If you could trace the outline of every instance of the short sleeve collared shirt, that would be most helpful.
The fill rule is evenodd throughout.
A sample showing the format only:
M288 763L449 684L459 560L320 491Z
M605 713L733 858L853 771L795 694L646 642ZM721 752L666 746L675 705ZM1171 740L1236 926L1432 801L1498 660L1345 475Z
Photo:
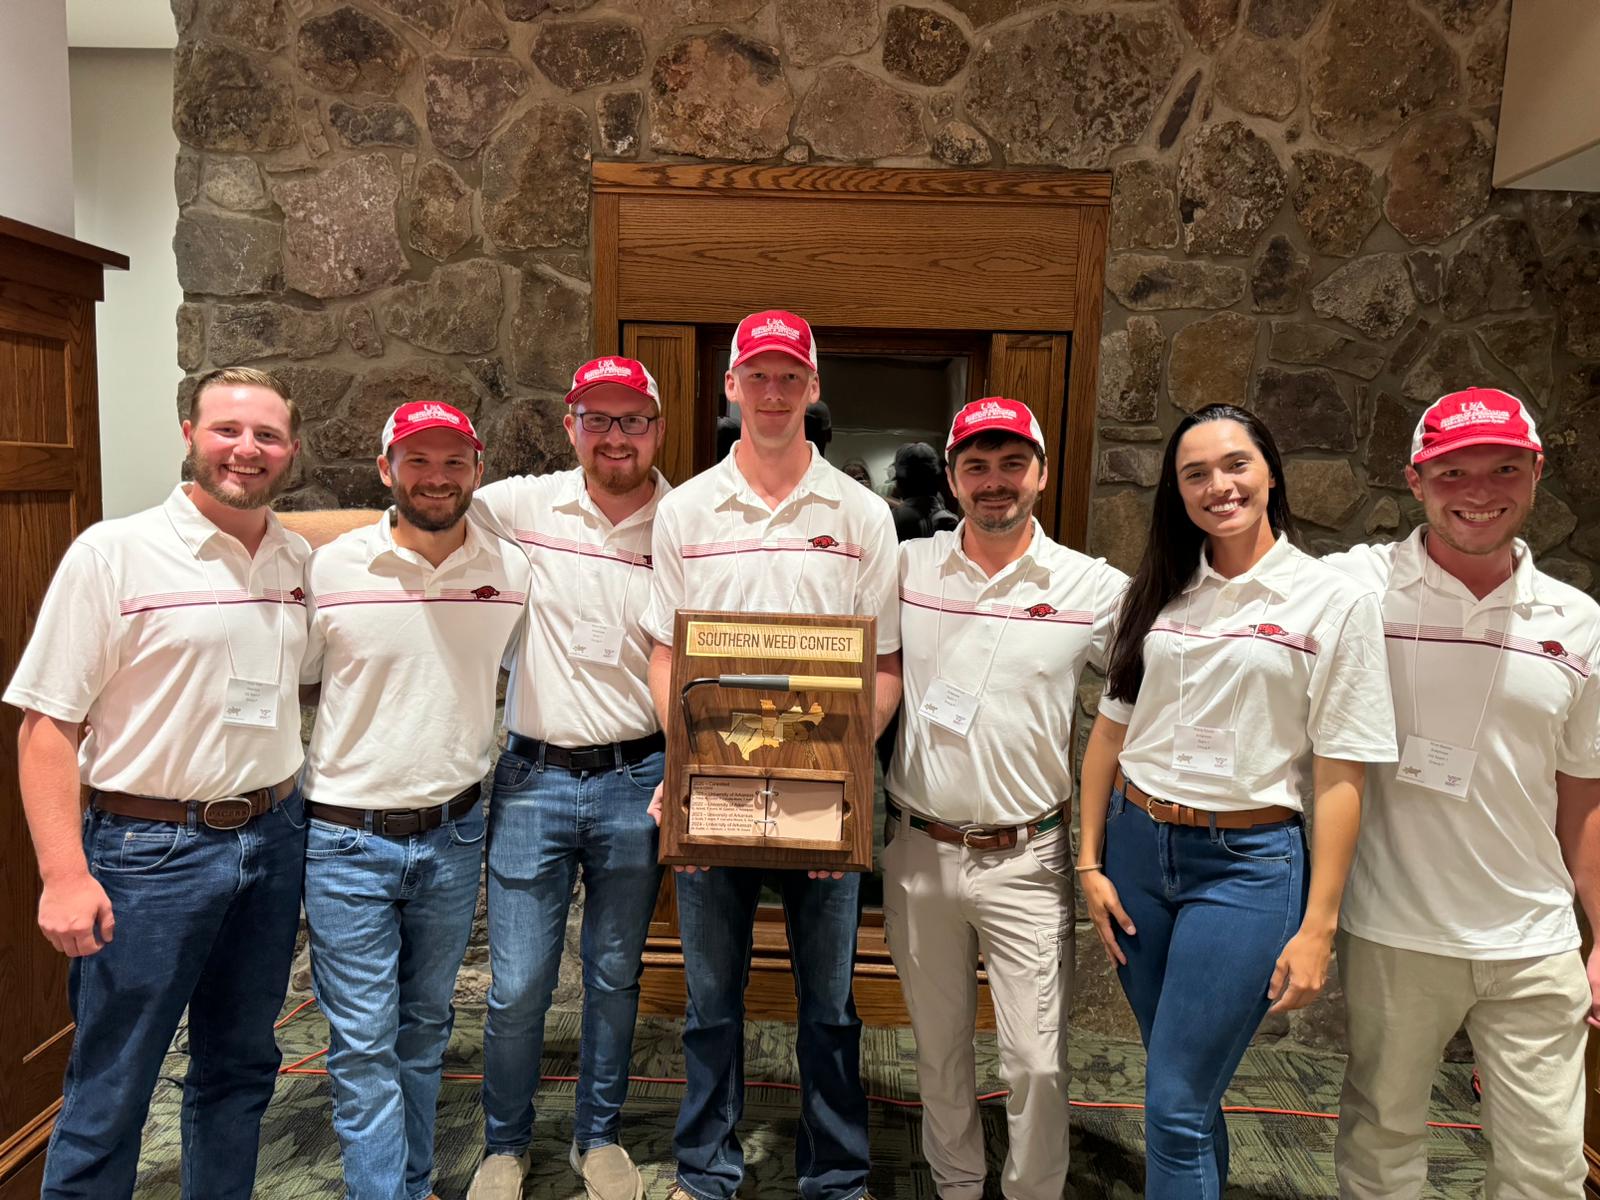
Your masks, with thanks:
M1556 774L1600 778L1600 607L1592 598L1536 570L1529 548L1518 541L1513 575L1482 600L1429 559L1421 529L1401 543L1362 546L1323 560L1381 592L1395 722L1402 746L1411 735L1475 749L1477 758L1464 800L1404 782L1394 766L1369 771L1358 850L1344 898L1341 922L1353 934L1382 944L1447 956L1499 959L1530 957L1572 950L1581 944L1573 909L1574 891L1556 835Z
M1078 682L1086 662L1102 670L1118 605L1127 580L1119 570L1052 541L1035 520L1027 552L991 578L962 551L963 526L900 546L903 698L896 751L885 789L904 805L921 814L957 824L1011 825L1035 821L1072 799L1071 741ZM919 713L924 696L940 677L980 696L975 720L964 737L939 726Z
M1160 613L1143 642L1145 670L1138 698L1133 704L1102 697L1099 712L1127 726L1121 762L1130 779L1145 792L1212 812L1278 806L1304 811L1313 785L1313 756L1371 763L1392 763L1397 756L1377 593L1280 539L1249 571L1230 579L1215 572L1204 556L1191 582ZM1232 729L1235 735L1235 772L1231 779L1178 769L1174 740L1179 725Z
M647 685L650 640L641 623L650 598L652 570L651 537L657 506L672 488L659 472L655 472L655 495L638 510L614 526L590 498L581 468L546 475L514 477L481 487L477 495L504 535L515 539L526 552L532 571L529 619L513 660L505 723L514 732L567 748L606 744L644 737L660 729ZM570 650L580 620L621 628L622 642L615 666L575 657Z
M180 484L161 506L89 527L69 546L46 594L33 635L4 696L5 702L63 721L89 723L79 751L81 780L91 788L160 798L210 800L275 784L295 774L303 763L297 690L307 635L302 576L310 546L268 514L267 532L254 555L204 517ZM275 683L278 721L273 729L223 724L227 680L232 677Z
M436 567L419 554L394 544L389 512L373 524L350 531L314 552L306 569L311 631L301 679L322 684L304 788L309 799L327 804L364 808L421 808L444 803L487 774L494 750L496 685L502 658L520 630L528 594L530 570L522 551L468 520L466 542Z
M656 642L671 645L675 613L681 609L875 616L878 654L899 650L899 606L897 600L897 545L888 503L826 462L812 447L813 462L792 492L773 510L755 493L737 467L735 452L673 491L658 507L654 528L651 602L643 626Z

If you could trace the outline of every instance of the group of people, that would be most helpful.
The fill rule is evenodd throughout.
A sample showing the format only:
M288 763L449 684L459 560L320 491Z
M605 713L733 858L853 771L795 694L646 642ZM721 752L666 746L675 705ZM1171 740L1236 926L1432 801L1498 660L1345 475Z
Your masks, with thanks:
M820 394L816 340L802 317L773 309L740 322L723 382L741 431L722 461L673 490L653 464L663 441L660 395L642 363L612 355L579 366L565 400L576 469L482 484L484 446L467 413L436 401L401 404L384 428L375 468L394 498L388 512L273 515L299 446L299 412L267 373L235 367L202 378L183 426L190 478L155 509L88 528L66 552L4 701L21 708L20 785L43 882L40 930L69 957L75 1040L46 1164L45 1198L132 1196L141 1129L162 1062L186 1013L182 1187L195 1200L245 1200L280 1057L274 1041L303 902L316 998L329 1023L333 1120L351 1200L425 1200L434 1195L433 1124L452 999L486 856L491 983L484 1037L484 1150L469 1200L518 1200L528 1168L544 1034L575 884L582 875L582 1035L570 1162L595 1200L641 1200L644 1180L621 1140L644 944L661 877L656 851L674 615L682 608L876 617L878 733L900 712L886 779L885 929L916 1035L925 1155L941 1200L978 1200L986 1182L973 1041L980 953L994 1002L1010 1141L999 1185L1009 1200L1059 1200L1065 1191L1076 878L1147 1047L1145 1195L1163 1200L1219 1200L1229 1169L1222 1095L1264 1014L1305 1006L1323 990L1336 944L1350 1027L1335 1172L1348 1200L1420 1195L1430 1083L1447 1040L1466 1022L1482 1076L1490 1196L1573 1200L1582 1188L1582 1046L1600 1011L1600 958L1581 959L1574 898L1600 922L1600 606L1539 570L1521 539L1544 460L1532 416L1508 393L1472 386L1433 403L1417 427L1407 479L1427 518L1408 539L1317 559L1301 551L1273 433L1252 412L1216 404L1186 416L1167 442L1146 551L1133 577L1053 541L1031 514L1051 469L1037 419L1021 402L993 396L960 409L944 450L960 526L898 544L889 505L817 454L803 421ZM762 884L782 895L796 980L800 1118L794 1170L804 1200L867 1197L870 1148L852 975L861 899L859 874L687 867L676 886L688 996L673 1200L732 1200L743 1181L744 993ZM1079 773L1073 767L1073 719L1088 668L1107 680ZM506 740L496 754L496 689L504 663ZM298 702L317 706L309 749L302 753Z

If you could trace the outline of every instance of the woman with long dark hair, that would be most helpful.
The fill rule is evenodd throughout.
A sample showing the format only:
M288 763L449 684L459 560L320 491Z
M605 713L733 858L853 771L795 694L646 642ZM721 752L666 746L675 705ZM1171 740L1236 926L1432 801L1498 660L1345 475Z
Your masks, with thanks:
M1227 1174L1228 1141L1221 1109L1222 1095L1263 1015L1305 1006L1323 988L1345 880L1356 842L1365 763L1395 760L1396 752L1381 619L1376 595L1297 549L1279 450L1259 417L1230 405L1210 405L1183 419L1166 446L1147 548L1122 602L1105 688L1082 770L1079 871L1090 913L1138 1021L1146 1052L1146 1196L1154 1200L1219 1200ZM1309 874L1302 816L1314 797L1316 820Z

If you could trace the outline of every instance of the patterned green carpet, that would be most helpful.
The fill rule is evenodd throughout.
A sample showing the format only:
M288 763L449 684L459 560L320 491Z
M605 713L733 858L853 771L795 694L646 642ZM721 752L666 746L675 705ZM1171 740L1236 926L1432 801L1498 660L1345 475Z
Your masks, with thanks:
M283 1075L265 1121L256 1196L275 1200L342 1197L337 1144L330 1126L327 1080L319 1074ZM1307 1200L1334 1196L1331 1167L1333 1121L1271 1114L1230 1116L1234 1164L1228 1200ZM1070 1134L1070 1195L1082 1200L1128 1200L1142 1193L1142 1130L1137 1110L1077 1108ZM1343 1062L1337 1056L1255 1048L1247 1056L1227 1098L1232 1105L1328 1112L1335 1104ZM792 1153L798 1101L791 1090L750 1088L743 1130L749 1173L742 1195L760 1198L794 1196ZM921 1154L919 1121L915 1109L875 1102L872 1113L872 1191L883 1200L934 1200L935 1193ZM482 1131L476 1081L454 1079L443 1088L438 1115L436 1188L443 1200L461 1200L480 1155ZM646 1172L651 1200L664 1196L672 1175L671 1137L680 1089L671 1082L634 1083L630 1093L624 1141ZM178 1200L178 1088L185 1065L181 1034L155 1097L145 1134L137 1195L148 1200ZM1143 1058L1139 1045L1075 1035L1072 1047L1074 1099L1106 1103L1136 1103L1141 1098ZM544 1084L533 1168L524 1194L544 1200L581 1200L583 1191L565 1161L572 1120L573 1084L556 1082ZM1484 1143L1474 1132L1435 1130L1430 1141L1430 1198L1477 1196L1482 1186ZM913 1040L908 1030L868 1029L863 1040L863 1071L874 1096L900 1100L916 1098ZM754 1022L747 1029L747 1079L793 1084L796 1079L789 1026ZM677 1022L645 1018L638 1029L634 1075L668 1081L683 1074ZM1434 1120L1471 1122L1476 1119L1468 1066L1444 1067L1434 1093ZM482 1009L459 1011L446 1070L469 1076L481 1070ZM546 1075L575 1074L579 1027L575 1014L552 1012L547 1033ZM325 1024L313 1007L291 1020L280 1032L287 1065L325 1046ZM996 1102L984 1107L991 1157L990 1197L1000 1196L995 1180L1005 1140L1004 1108ZM998 1088L992 1035L979 1042L979 1081Z

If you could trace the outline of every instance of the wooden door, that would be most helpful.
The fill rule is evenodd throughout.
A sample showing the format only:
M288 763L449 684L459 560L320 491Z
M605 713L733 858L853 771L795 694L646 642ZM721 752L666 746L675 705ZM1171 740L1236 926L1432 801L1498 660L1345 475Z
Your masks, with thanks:
M127 267L125 258L0 218L0 547L4 547L5 567L0 573L0 681L11 679L55 566L75 535L100 517L100 464L97 431L93 308L102 295L103 266ZM17 787L18 710L0 705L0 1007L0 1198L36 1189L42 1149L56 1110L72 1031L66 1003L67 960L45 942L36 925L39 883Z

